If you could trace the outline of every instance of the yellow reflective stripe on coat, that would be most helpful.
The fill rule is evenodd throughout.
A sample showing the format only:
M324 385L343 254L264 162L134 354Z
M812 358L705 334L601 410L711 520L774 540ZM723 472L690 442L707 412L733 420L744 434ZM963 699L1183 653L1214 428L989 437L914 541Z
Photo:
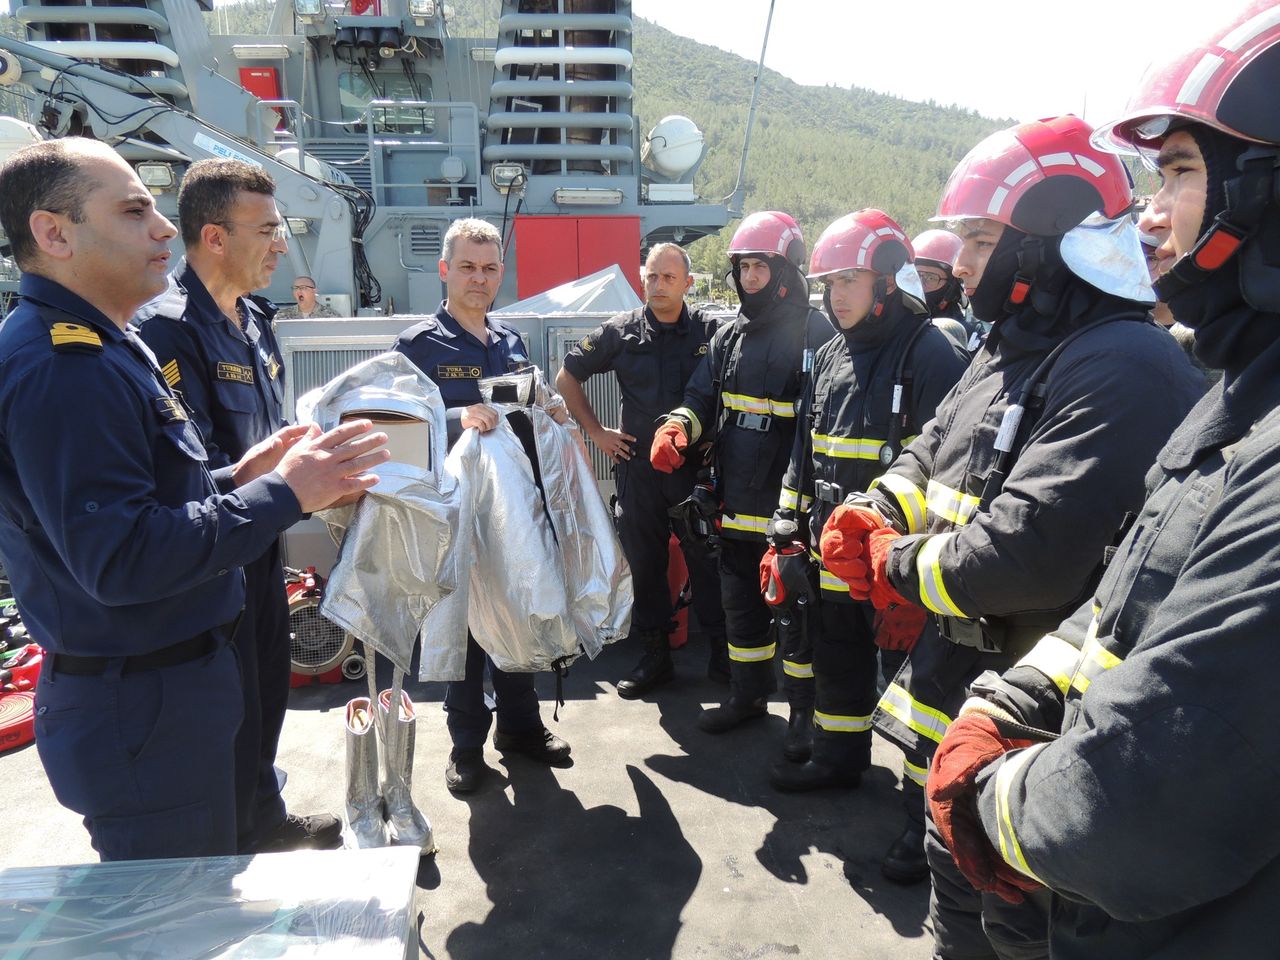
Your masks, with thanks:
M830 714L815 710L814 715L814 722L816 726L825 731L855 733L871 731L871 716L854 716Z
M690 444L695 443L701 435L702 431L701 423L694 411L687 407L679 407L671 412L670 417L678 417L686 419L689 423L690 429L688 440Z
M917 554L916 563L920 597L926 607L933 612L943 615L964 618L968 615L952 601L945 587L940 563L942 551L955 533L946 533L927 537Z
M951 720L946 714L911 697L905 688L896 683L891 683L885 691L878 703L879 708L915 732L937 742L941 741Z
M819 585L821 589L848 595L848 584L822 566L821 555L817 550L810 548L810 557L818 564L819 574Z
M730 660L746 663L761 662L771 660L775 654L777 645L776 642L760 647L740 647L729 643L728 650Z
M801 498L797 491L785 486L781 489L779 501L779 508L785 510L802 510L807 511L812 503L812 498L807 495Z
M728 410L776 416L787 418L794 418L796 414L794 401L784 401L723 392L721 395L723 406Z
M1054 635L1049 634L1042 637L1031 650L1018 661L1014 666L1028 666L1043 674L1052 681L1061 693L1065 696L1070 688L1081 658L1081 649Z
M1121 663L1123 659L1104 648L1097 638L1097 619L1095 615L1082 650L1076 671L1071 680L1071 687L1083 695L1091 684L1097 677Z
M904 759L904 775L907 779L923 788L926 784L929 767L915 764L908 760Z
M879 452L885 441L872 438L845 438L811 432L813 453L835 458L856 459L879 461Z
M926 499L927 511L934 516L939 517L959 526L967 524L980 504L980 498L966 494L931 479L927 484Z
M999 835L999 845L1002 859L1021 874L1043 884L1041 880L1029 866L1014 831L1009 806L1009 794L1023 767L1042 749L1049 744L1038 744L1031 747L1007 754L996 773L995 787L996 791L996 807Z
M762 535L766 534L769 518L749 515L739 513L732 517L725 515L721 518L721 528L727 530L738 530L748 532L758 533Z
M912 482L897 474L889 473L883 475L872 482L868 490L874 490L878 485L893 494L907 522L907 533L920 533L925 530L926 516L926 501L924 495Z
M793 678L804 679L811 679L815 676L812 663L799 663L794 661L790 661L783 658L783 667L785 675Z

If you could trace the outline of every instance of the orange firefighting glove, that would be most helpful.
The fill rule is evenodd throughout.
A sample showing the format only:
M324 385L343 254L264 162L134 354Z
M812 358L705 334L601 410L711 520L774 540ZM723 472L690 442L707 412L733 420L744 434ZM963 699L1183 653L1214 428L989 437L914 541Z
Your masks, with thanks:
M671 473L683 465L685 459L683 451L688 447L688 437L679 420L668 420L657 429L651 446L650 461L655 469L664 473Z
M876 511L863 507L841 504L835 509L824 525L819 544L824 567L849 585L851 595L856 599L866 599L870 590L867 543L867 538L871 531L884 528L884 521Z
M998 855L984 829L977 810L975 787L977 775L985 767L1010 751L1032 746L1034 741L1004 736L992 716L979 712L963 713L948 728L931 764L926 789L934 822L961 872L977 890L996 894L1008 903L1022 903L1026 892L1040 889L1040 885L1012 868Z
M892 585L887 574L887 563L891 546L901 535L891 528L882 527L873 531L868 535L869 577L870 582L867 597L858 599L869 599L877 610L883 610L893 605L901 605L909 603Z
M884 650L909 652L913 649L921 634L928 617L927 612L922 608L910 603L900 603L877 611L874 618L874 639L877 646Z

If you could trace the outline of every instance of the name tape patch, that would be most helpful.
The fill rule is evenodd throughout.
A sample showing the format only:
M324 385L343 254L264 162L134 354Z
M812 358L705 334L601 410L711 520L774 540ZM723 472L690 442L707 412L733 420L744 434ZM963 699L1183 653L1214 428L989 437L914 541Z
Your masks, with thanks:
M470 365L438 365L436 369L436 375L438 379L478 379L483 375L480 366Z
M216 379L247 384L255 383L253 368L224 361L217 364L216 371Z

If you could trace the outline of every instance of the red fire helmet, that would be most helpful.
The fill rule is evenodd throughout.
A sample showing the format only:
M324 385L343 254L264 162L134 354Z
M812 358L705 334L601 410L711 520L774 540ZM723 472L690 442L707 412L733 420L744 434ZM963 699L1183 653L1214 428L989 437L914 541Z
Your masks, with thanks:
M924 261L928 261L950 272L964 242L956 235L946 230L930 229L919 234L912 242L915 253L915 262L918 264Z
M799 268L803 264L806 251L800 227L790 215L780 211L762 211L750 215L744 219L735 232L728 249L729 257L745 256L753 254L784 257Z
M1144 151L1158 149L1159 143L1178 119L1202 123L1236 138L1267 144L1280 144L1280 114L1274 102L1280 87L1280 7L1272 0L1251 0L1233 3L1230 15L1212 14L1211 26L1204 30L1202 18L1195 26L1192 43L1179 46L1177 53L1151 63L1121 118L1096 129L1093 142L1102 149Z
M1090 142L1092 129L1073 114L1060 117L1026 123L993 134L973 148L948 179L934 221L946 221L981 218L993 220L1035 236L1061 236L1081 223L1091 213L1098 212L1111 221L1128 211L1133 200L1129 175L1115 154L1101 151Z
M903 229L887 214L877 209L863 209L839 218L826 228L815 245L810 265L809 278L814 279L849 270L870 270L882 275L895 276L901 268L915 259L915 252Z

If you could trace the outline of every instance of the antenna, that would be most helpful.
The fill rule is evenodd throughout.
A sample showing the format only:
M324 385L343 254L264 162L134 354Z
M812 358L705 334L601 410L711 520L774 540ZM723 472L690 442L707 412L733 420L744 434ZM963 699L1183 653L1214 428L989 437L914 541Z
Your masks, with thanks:
M763 73L765 56L774 8L776 0L770 0L769 9L763 41L749 108L745 134L736 184L732 192L725 200L729 217L739 219L742 215L742 206L745 199L744 176L756 109Z

